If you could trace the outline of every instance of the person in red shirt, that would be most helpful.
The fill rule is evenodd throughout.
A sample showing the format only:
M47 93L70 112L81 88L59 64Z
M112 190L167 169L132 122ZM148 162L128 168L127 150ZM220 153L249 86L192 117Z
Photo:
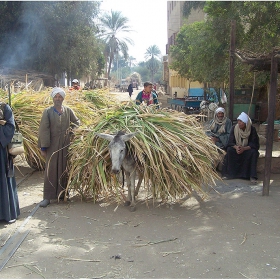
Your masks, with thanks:
M138 105L142 104L142 102L146 103L147 105L154 104L158 105L159 103L157 94L153 91L153 84L150 82L148 81L144 83L144 89L138 93L137 97L136 95L136 101L135 99L136 105ZM160 106L156 106L158 107Z
M75 78L72 82L72 86L68 89L73 90L80 90L79 81L76 79Z

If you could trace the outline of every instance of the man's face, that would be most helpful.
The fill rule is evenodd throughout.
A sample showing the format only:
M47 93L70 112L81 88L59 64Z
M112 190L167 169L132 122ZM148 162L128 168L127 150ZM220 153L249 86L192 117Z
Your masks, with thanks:
M53 98L54 105L61 106L63 102L64 99L63 98L58 92Z
M152 89L152 85L147 85L149 86L144 87L145 92L147 93L151 93Z
M238 122L238 125L240 129L245 130L246 126L246 124L240 120L236 121Z
M218 119L221 120L224 118L224 113L222 112L218 112L217 115Z

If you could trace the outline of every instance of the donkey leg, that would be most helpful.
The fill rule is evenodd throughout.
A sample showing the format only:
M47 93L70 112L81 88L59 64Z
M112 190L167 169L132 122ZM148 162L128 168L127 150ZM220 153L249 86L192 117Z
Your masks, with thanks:
M127 171L125 171L125 175L127 190L127 196L126 200L124 204L125 206L129 206L131 202L131 194L130 183L131 185L130 180L130 173Z
M130 173L126 171L125 172L126 179L128 191L128 196L126 201L124 205L127 206L129 206L131 203L132 198L131 193L131 186Z
M135 191L135 197L138 195L139 191L139 189L143 180L144 174L141 172L139 172L138 177L138 181Z
M135 204L136 206L135 199L135 185L136 173L134 170L130 175L130 182L131 198L131 203L130 208L131 206L130 211L133 212L136 210Z

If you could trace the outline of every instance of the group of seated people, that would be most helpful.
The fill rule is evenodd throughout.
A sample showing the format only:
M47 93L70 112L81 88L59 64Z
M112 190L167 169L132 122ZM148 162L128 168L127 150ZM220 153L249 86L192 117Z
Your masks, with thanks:
M221 107L216 109L213 120L210 121L208 129L206 133L217 146L227 152L223 160L222 173L222 179L249 179L253 184L257 183L257 162L259 154L259 138L255 128L252 124L250 117L246 113L242 112L237 118L237 124L233 126L231 120L225 116L225 109Z

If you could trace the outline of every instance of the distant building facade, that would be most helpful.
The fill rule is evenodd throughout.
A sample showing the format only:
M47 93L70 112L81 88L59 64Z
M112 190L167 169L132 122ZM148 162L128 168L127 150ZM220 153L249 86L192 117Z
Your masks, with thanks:
M188 18L183 17L183 6L185 1L167 1L167 32L168 42L166 45L166 56L163 57L163 65L164 69L163 74L163 79L167 84L167 94L174 96L176 91L176 97L181 98L188 94L188 90L191 88L203 88L203 84L195 81L191 82L185 78L180 76L176 71L169 69L169 66L172 61L172 59L169 54L170 46L174 45L176 41L176 37L181 28L183 24L190 24L194 22L203 20L205 17L205 13L199 9L199 11L193 10Z

